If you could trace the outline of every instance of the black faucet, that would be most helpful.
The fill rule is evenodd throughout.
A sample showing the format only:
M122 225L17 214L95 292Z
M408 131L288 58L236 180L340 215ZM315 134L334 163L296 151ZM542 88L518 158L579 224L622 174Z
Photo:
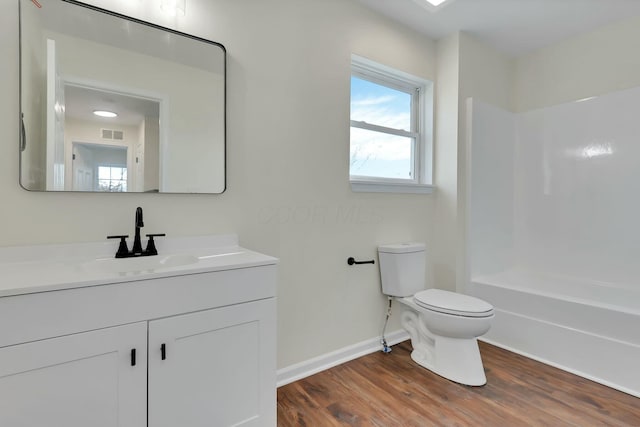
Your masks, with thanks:
M140 228L144 227L143 216L143 212L141 207L137 207L135 215L135 233L133 247L131 252L135 255L139 255L143 253L141 242L140 233Z
M155 246L154 237L166 236L164 233L158 234L147 234L148 239L147 248L143 251L140 235L140 228L144 227L143 216L143 212L141 207L137 207L135 215L135 233L133 246L131 251L129 252L126 240L130 235L117 235L107 236L108 239L119 238L120 240L120 244L115 256L117 258L123 258L143 256L151 256L159 254Z

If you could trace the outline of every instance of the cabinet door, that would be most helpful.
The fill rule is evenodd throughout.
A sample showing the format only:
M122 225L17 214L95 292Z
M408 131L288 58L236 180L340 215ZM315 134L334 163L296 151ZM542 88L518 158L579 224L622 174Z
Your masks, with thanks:
M269 299L152 321L149 325L149 427L175 427L276 426L276 372L275 357L276 349L275 298Z
M0 348L0 427L144 427L146 423L146 340L147 322L133 324L71 335L7 347ZM135 366L132 366L132 349L136 349Z

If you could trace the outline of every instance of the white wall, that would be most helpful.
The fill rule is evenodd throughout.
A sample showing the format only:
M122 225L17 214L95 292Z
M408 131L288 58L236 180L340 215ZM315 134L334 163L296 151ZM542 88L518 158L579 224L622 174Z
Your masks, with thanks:
M463 101L470 97L482 100L486 103L511 111L515 108L515 97L513 88L515 83L516 73L516 64L514 59L500 52L478 40L468 33L460 32L460 100ZM460 129L466 129L463 122Z
M433 241L434 197L425 195L351 193L348 178L349 152L349 98L350 56L352 52L426 79L435 79L435 43L379 16L352 0L293 0L190 0L185 18L163 18L152 2L96 1L92 3L223 43L228 50L228 188L222 195L139 194L60 194L27 192L18 187L17 140L18 70L17 5L8 2L0 19L0 56L2 75L0 87L0 161L0 193L3 199L0 211L0 246L54 242L103 241L108 234L130 232L136 205L145 208L145 232L165 232L170 236L237 232L243 245L280 258L278 289L278 366L284 367L379 335L386 303L380 291L377 266L348 267L347 257L376 258L376 245L405 240ZM389 331L400 327L396 318Z
M433 278L435 287L455 291L457 256L456 252L457 226L457 193L458 171L457 167L458 145L459 88L460 58L459 48L461 36L457 33L438 41L437 46L437 69L435 113L435 127L436 131L434 153L435 162L434 169L434 183L436 187L436 215L438 226L434 231L435 236L434 243L438 248L431 247Z
M516 61L516 76L515 89L516 111L526 111L536 108L553 105L607 93L640 85L640 16L632 19L602 27L595 31L577 36L525 56Z

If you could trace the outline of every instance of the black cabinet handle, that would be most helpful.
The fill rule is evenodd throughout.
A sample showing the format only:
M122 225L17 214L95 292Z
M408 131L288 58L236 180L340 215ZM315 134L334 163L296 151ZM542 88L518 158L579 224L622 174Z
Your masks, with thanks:
M166 344L164 343L162 343L160 348L161 350L161 360L165 360L166 358Z
M136 366L136 349L134 348L132 349L131 350L131 366Z

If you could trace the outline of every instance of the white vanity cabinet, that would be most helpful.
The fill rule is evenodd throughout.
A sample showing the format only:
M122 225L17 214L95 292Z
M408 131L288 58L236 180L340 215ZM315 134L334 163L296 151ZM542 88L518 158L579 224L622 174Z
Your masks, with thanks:
M0 282L0 427L173 427L276 426L276 259L235 247L223 254L203 255L191 267L118 274L105 278L43 286L10 288ZM0 261L0 278L4 270Z
M0 427L60 427L81 426L104 427L146 426L146 363L146 344L147 326L146 322L132 324L12 346L0 349ZM136 349L136 366L132 366L132 349Z
M273 339L275 328L275 301L263 300L149 322L149 426L158 427L197 426L261 426L276 425L272 406L276 400L273 372L275 364L275 343Z

